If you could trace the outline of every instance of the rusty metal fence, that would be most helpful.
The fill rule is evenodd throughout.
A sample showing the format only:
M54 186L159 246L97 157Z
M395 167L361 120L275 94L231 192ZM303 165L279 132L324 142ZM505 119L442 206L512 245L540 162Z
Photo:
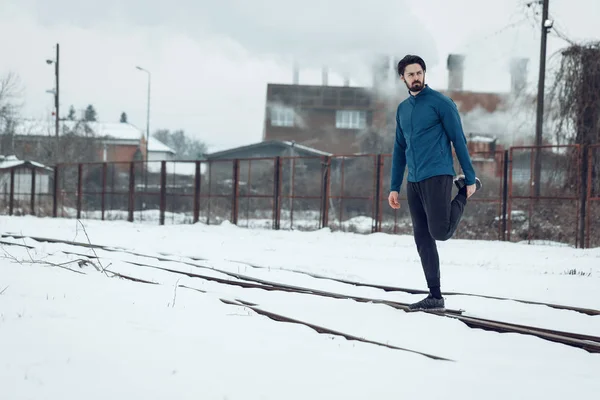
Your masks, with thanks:
M600 159L600 143L587 147L587 168L586 197L585 228L585 247L589 248L596 247L600 247Z
M504 201L503 197L506 187L506 180L504 176L506 161L505 151L494 151L492 152L476 152L471 154L472 162L477 174L484 184L481 191L469 200L469 206L465 210L460 228L455 234L454 238L473 239L503 240L506 225L506 221L502 213ZM388 191L381 191L379 199L379 206L381 211L378 215L377 231L391 233L412 234L412 224L410 214L408 210L406 184L406 173L400 189L401 208L397 210L391 209L387 204ZM381 186L387 186L391 178L391 171L392 155L382 155ZM455 171L460 171L460 165L456 162Z
M508 227L508 239L515 241L540 241L566 243L579 246L582 238L580 234L581 188L582 177L581 172L582 159L580 146L576 145L564 146L515 147L510 148L510 160L508 212L510 216ZM534 165L536 156L541 158L541 172L538 189L534 186Z
M0 174L0 205L3 214L127 221L156 224L173 224L192 223L219 224L226 222L249 228L311 230L325 228L360 233L383 232L397 234L412 234L412 226L406 198L406 174L400 192L402 207L395 211L388 206L391 154L309 157L288 157L187 161L161 161L118 163L61 164L50 171L14 170ZM565 243L579 247L600 247L600 144L583 148L577 145L569 146L513 147L508 150L471 154L474 167L484 186L469 202L455 238L528 242L540 241ZM535 157L540 157L542 166L539 186L535 187L533 170ZM456 162L455 169L460 173L460 166Z

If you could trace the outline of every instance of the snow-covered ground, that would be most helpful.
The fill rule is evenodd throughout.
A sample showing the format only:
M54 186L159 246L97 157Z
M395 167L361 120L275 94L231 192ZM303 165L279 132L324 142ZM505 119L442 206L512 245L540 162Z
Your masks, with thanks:
M384 305L226 285L132 264L137 263L231 279L219 271L235 272L276 282L358 296L407 302L419 300L423 295L389 292L310 277L302 271L349 280L418 289L426 288L413 237L382 234L363 235L322 230L309 232L244 229L225 223L219 226L193 225L158 226L120 221L99 221L0 216L0 232L75 240L131 249L146 256L96 249L95 253L106 269L157 283L152 285L105 277L90 264L79 266L76 260L84 257L66 253L95 254L89 249L6 237L3 241L32 245L32 250L3 243L0 258L0 399L96 399L141 397L147 399L394 399L414 397L456 399L518 399L562 399L572 396L594 398L600 391L600 355L528 336L490 332L469 328L459 321L422 313L407 313ZM600 250L484 241L451 240L439 244L443 291L475 293L600 309ZM600 336L600 317L517 302L453 295L446 297L447 307L464 309L467 315ZM220 299L242 299L269 311L375 341L451 359L451 362L433 360L421 355L317 333L306 326L275 321L240 305L226 305ZM158 261L151 255L169 254L173 262Z

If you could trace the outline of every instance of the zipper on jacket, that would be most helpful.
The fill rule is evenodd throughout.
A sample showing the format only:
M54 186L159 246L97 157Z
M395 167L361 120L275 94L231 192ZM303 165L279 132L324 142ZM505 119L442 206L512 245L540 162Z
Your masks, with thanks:
M413 141L414 133L413 114L416 107L416 98L415 100L415 104L413 104L413 106L411 110L411 134L410 139L412 156L414 165L414 170L415 180L418 180L417 175L418 177L417 170L417 162L415 158L414 146Z

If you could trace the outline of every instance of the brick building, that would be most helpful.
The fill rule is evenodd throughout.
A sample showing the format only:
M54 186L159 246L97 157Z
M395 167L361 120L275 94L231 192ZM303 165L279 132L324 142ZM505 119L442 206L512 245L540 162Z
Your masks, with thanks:
M327 86L287 84L267 84L267 106L263 140L267 141L272 140L291 141L332 153L353 153L359 151L358 143L360 134L371 128L384 130L388 113L385 104L367 88L344 86Z
M63 120L59 121L59 138L61 157L61 162L112 162L127 163L133 161L141 161L146 159L146 143L145 132L130 123L121 123L86 121ZM54 160L53 153L56 147L56 141L54 121L30 120L22 120L17 122L10 134L4 135L0 151L5 154L14 154L20 158L36 160L50 165ZM175 158L175 152L152 136L148 148L150 153L149 160L157 161L165 159L169 160Z
M335 154L347 154L361 152L361 141L367 132L395 132L395 112L398 104L408 96L406 89L397 78L396 67L385 57L376 63L373 72L373 87L350 87L347 82L344 86L331 86L327 84L326 70L323 74L323 81L321 85L301 85L297 83L297 72L293 84L277 84L271 83L267 85L265 116L263 135L263 141L276 140L291 141ZM448 80L448 89L440 91L454 100L462 116L480 110L486 117L500 113L514 95L523 89L526 73L527 60L519 59L513 61L511 65L511 91L506 93L491 93L464 91L463 86L464 64L465 56L452 54L447 58ZM488 138L482 139L478 132L470 132L465 129L469 142L469 147L478 152L489 151L490 146L496 146L496 141ZM493 135L495 132L480 132Z

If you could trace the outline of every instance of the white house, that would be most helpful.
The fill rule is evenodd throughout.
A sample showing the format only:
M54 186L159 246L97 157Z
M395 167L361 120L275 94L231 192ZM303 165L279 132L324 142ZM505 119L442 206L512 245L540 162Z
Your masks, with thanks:
M154 137L150 136L148 144L148 161L170 161L176 159L176 152L171 148L166 145Z

